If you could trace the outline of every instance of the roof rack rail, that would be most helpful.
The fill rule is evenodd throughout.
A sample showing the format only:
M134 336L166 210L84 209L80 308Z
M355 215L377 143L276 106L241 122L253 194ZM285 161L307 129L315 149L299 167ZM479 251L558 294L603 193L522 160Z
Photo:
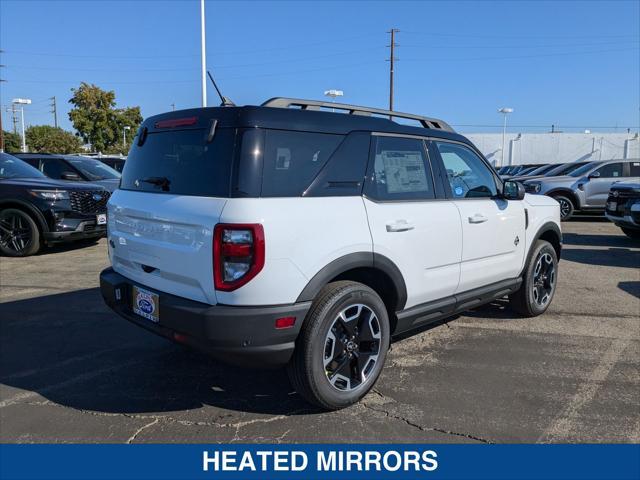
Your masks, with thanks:
M434 118L388 110L347 104L322 101L300 99L281 97L274 97L264 102L261 106L265 107L284 108L298 107L304 110L319 110L323 108L329 109L344 110L350 114L368 116L372 114L414 120L418 122L425 128L442 130L454 132L453 128L449 124L442 120Z

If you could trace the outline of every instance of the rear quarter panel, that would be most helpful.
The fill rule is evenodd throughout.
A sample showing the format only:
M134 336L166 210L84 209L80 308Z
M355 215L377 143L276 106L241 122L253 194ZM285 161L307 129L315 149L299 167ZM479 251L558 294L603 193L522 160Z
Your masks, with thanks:
M289 198L229 199L221 215L221 223L262 223L265 236L265 265L261 272L247 284L232 292L217 292L218 303L232 305L269 305L294 303L311 278L331 261L353 252L372 252L372 243L362 197L342 197L302 198Z

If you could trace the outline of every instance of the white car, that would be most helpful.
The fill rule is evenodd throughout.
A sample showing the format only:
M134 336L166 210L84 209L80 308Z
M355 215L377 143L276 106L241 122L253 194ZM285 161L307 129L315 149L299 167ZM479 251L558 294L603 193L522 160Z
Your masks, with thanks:
M378 379L392 337L507 295L516 312L530 317L544 313L554 297L562 241L558 202L545 196L525 195L522 184L502 181L472 143L441 120L357 106L276 97L259 106L208 108L171 112L146 119L138 132L123 171L121 184L108 203L108 242L112 266L101 273L101 291L107 304L126 319L177 342L199 348L224 361L251 366L286 366L294 388L307 400L326 409L342 408L360 400ZM418 122L416 127L391 121L390 116Z

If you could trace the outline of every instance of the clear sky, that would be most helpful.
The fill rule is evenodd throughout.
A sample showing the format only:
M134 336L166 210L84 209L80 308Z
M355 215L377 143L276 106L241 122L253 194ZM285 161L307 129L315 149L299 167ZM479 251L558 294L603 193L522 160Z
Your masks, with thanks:
M567 132L573 127L612 132L612 127L639 129L640 119L640 1L398 2L322 2L288 1L220 2L207 0L207 60L225 94L237 104L258 104L274 95L321 99L326 88L343 89L345 102L380 107L388 106L388 29L398 27L395 102L396 110L441 117L464 132L495 131L502 120L496 109L505 105L515 110L508 119L515 131L545 131L554 123ZM68 117L70 89L85 81L116 92L118 106L140 105L144 117L175 108L195 107L200 103L199 65L200 43L199 2L192 0L170 1L58 1L0 0L0 64L4 128L10 130L10 115L4 110L13 97L31 97L33 104L25 109L26 124L53 124L48 97L57 96L60 126L71 129ZM217 103L214 90L209 86L209 104Z

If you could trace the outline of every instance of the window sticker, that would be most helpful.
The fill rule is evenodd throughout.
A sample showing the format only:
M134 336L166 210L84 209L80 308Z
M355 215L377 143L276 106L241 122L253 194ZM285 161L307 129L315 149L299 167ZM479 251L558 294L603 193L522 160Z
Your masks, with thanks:
M420 152L402 151L383 151L380 155L383 164L388 193L401 193L427 191L429 190L424 164Z

